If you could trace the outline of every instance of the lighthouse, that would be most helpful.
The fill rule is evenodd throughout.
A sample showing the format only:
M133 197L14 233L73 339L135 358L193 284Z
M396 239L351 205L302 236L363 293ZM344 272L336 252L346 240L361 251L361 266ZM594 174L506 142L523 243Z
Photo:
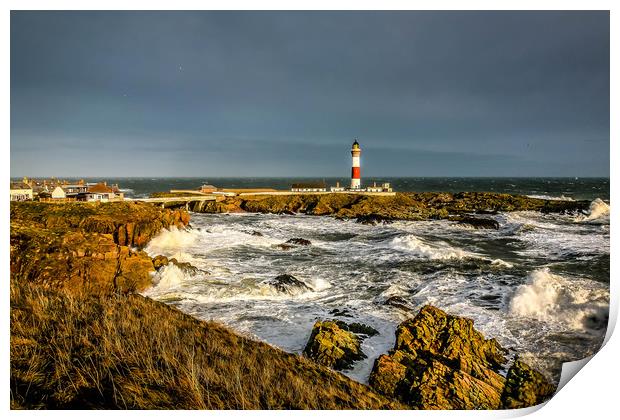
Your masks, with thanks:
M355 139L351 149L352 161L351 184L351 189L357 190L361 188L361 184L360 161L361 149L357 139Z

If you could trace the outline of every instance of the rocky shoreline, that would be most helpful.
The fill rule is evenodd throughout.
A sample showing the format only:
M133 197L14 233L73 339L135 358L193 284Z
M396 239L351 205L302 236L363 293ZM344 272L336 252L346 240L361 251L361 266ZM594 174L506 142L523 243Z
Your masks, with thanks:
M510 362L504 349L493 339L485 339L469 319L453 316L429 305L397 328L394 349L375 360L368 386L360 384L333 370L347 369L365 357L360 347L361 341L377 332L370 326L333 320L316 321L303 357L285 353L266 344L247 339L215 323L198 321L171 307L136 294L152 285L152 273L172 263L184 271L195 267L159 256L152 258L141 249L163 229L189 227L190 215L184 210L161 209L147 204L117 203L83 204L11 203L11 407L16 408L354 408L481 409L520 408L538 404L550 398L556 387L517 357ZM584 211L590 202L558 202L501 194L479 193L446 194L424 193L385 197L351 196L342 194L229 198L222 202L201 202L199 211L216 212L242 211L326 215L373 223L395 220L450 219L480 228L497 228L491 223L470 215L497 211L530 210L551 212ZM283 287L298 287L294 277L273 280ZM302 238L295 238L284 246L307 246ZM153 333L163 338L160 344L152 342ZM195 389L188 397L187 386Z
M439 193L428 192L424 193L397 193L393 196L378 196L334 193L324 194L263 195L227 197L220 201L191 202L190 211L202 213L237 213L241 212L287 214L302 214L318 216L331 216L343 219L355 219L361 223L389 222L393 220L410 220L414 221L440 219L449 219L478 228L496 228L490 220L481 216L500 212L521 211L537 211L548 213L585 212L589 207L590 201L548 200L519 195L484 192Z

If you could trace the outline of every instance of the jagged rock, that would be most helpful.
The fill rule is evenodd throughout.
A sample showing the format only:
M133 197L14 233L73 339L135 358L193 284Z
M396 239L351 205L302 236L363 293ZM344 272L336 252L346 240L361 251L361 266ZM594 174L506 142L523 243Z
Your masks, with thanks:
M285 214L305 213L311 215L331 215L338 218L349 219L369 217L368 221L374 223L392 220L414 220L447 219L454 215L488 211L492 212L503 211L529 210L555 213L587 210L590 204L588 200L576 201L546 200L517 195L483 192L467 192L454 194L437 192L425 192L423 193L397 193L393 196L381 196L350 194L314 194L270 195L235 197L226 197L223 201L198 203L192 210L213 213L244 211L262 213Z
M351 315L347 309L341 309L335 308L329 312L331 315L345 317L351 317Z
M279 292L282 293L292 293L302 291L300 292L314 290L302 281L291 275L287 274L282 274L273 279L264 282L263 284L268 284Z
M159 270L160 268L165 266L168 265L169 261L167 257L162 255L158 255L152 259L155 270Z
M370 225L374 225L382 223L392 223L392 218L377 214L369 214L367 215L362 215L357 217L356 222L362 224Z
M392 306L399 309L407 311L411 311L412 310L411 306L409 306L408 302L403 297L399 296L392 296L388 298L387 298L384 303L386 305Z
M342 324L344 324L344 328L353 333L357 335L363 335L361 336L371 337L380 333L374 328L368 325L360 323L355 322L347 324L342 321L337 321L338 325L342 328Z
M296 245L307 246L311 245L311 241L303 238L292 238L285 242L285 244L291 244Z
M506 383L501 398L503 408L510 409L523 408L541 404L552 397L556 389L542 374L533 369L521 360L517 359L509 370L506 379Z
M200 273L207 274L209 273L205 270L200 269L188 262L180 262L176 259L172 257L169 261L169 263L173 264L181 270L186 273L190 275L195 275Z
M47 203L28 202L24 203L11 203L11 274L47 287L93 293L124 293L144 290L152 284L151 274L154 270L153 260L145 252L137 250L163 229L173 226L181 228L187 224L189 215L181 210L173 211L156 207L149 204L120 202L108 203Z
M349 369L356 361L361 360L367 356L360 349L361 340L357 335L340 327L338 322L332 321L317 321L314 325L312 332L304 351L304 355L320 364L330 367L337 370Z
M476 229L494 229L496 230L500 228L499 222L493 219L468 216L465 216L454 219L457 223L473 227Z
M396 343L393 350L387 355L383 355L376 360L369 379L369 384L381 393L421 409L497 409L502 405L500 400L505 380L498 372L506 362L504 355L506 351L494 339L486 340L481 333L474 329L472 320L449 315L433 306L424 306L416 317L400 324L396 332Z
M251 234L253 236L257 236L261 237L264 236L261 232L257 231L252 231Z

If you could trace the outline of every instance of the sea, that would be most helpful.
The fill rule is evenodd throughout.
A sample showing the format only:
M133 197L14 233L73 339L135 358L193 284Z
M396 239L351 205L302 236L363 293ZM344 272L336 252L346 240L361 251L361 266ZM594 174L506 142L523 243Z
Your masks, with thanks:
M331 319L365 323L380 333L363 341L362 349L368 357L343 373L366 384L375 358L393 348L397 324L415 315L423 305L431 304L451 314L468 317L487 338L496 338L512 357L518 354L553 380L558 381L562 362L580 359L595 353L602 344L608 321L610 266L609 178L379 178L362 180L365 184L390 182L395 191L486 191L521 194L549 199L590 200L590 210L582 214L545 214L525 211L484 215L499 221L499 230L475 230L447 220L365 225L324 216L255 214L192 214L190 230L166 230L151 241L145 250L151 255L164 255L191 263L203 271L191 274L170 264L154 275L154 286L143 293L201 319L218 321L240 333L301 355L316 320ZM287 188L299 179L271 178L125 178L107 180L121 186L128 196L143 197L154 191L195 188L207 183L226 188ZM273 278L283 274L292 275L307 286L282 290L273 286ZM284 250L277 246L292 238L310 239L311 245ZM329 178L325 183L346 185L347 179Z
M538 197L566 198L578 200L593 200L597 198L608 201L610 196L609 178L497 178L485 177L465 178L416 177L404 178L376 177L363 179L364 185L381 184L388 181L395 191L415 191L419 192L436 191L454 192L467 191L486 191L528 195ZM215 177L165 178L131 177L133 178L81 178L88 182L106 181L110 184L118 184L127 197L143 198L154 192L189 189L197 189L202 185L209 184L224 188L238 189L245 188L270 188L282 190L289 190L292 183L307 181L324 181L330 187L338 182L344 187L350 183L350 178L276 178L272 177L252 178L219 178ZM65 178L74 182L77 178Z

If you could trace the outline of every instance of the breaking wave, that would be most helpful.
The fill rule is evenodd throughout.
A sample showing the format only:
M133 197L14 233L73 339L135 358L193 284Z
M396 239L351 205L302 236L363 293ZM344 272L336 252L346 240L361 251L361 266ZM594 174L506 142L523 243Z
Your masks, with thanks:
M532 318L549 323L557 323L576 330L599 329L605 326L607 321L607 311L609 295L607 291L580 280L570 280L564 277L550 272L547 268L533 271L529 277L529 283L521 286L517 290L510 303L510 313L518 316Z
M601 219L610 215L610 206L599 198L597 198L591 202L589 209L589 213L586 217L581 220L585 221L589 221Z
M527 197L541 199L545 200L564 201L574 201L574 199L570 197L567 197L563 195L559 196L539 195L527 195Z
M164 230L150 241L145 249L149 255L167 255L171 253L171 251L179 251L191 246L197 241L198 237L197 232L192 230L180 230L173 226L169 229Z
M397 237L391 240L392 247L398 250L407 252L417 257L434 260L462 259L475 256L475 254L469 253L463 250L451 246L446 243L436 242L432 245L427 243L414 235L406 235Z

